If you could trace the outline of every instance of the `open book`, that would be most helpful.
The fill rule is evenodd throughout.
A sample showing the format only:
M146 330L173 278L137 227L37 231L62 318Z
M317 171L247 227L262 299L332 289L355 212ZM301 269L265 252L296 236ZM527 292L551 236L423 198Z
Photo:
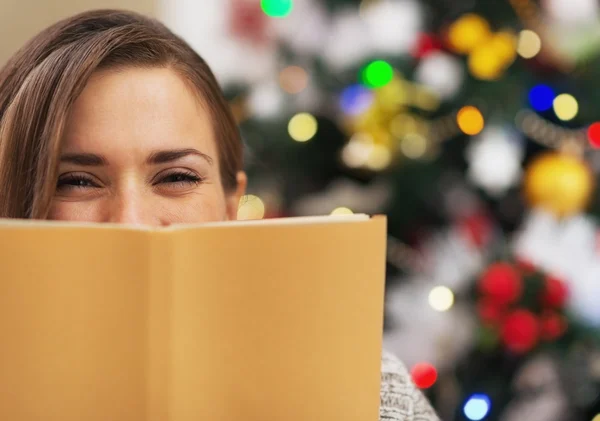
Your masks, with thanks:
M378 420L384 288L386 217L353 215L334 217L289 218L248 222L234 222L147 229L110 225L5 220L0 222L0 420L27 421L369 421Z

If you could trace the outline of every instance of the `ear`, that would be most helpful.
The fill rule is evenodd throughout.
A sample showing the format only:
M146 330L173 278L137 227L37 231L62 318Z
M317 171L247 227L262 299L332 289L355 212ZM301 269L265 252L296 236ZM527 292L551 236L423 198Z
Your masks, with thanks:
M241 198L245 194L248 182L246 173L242 171L239 171L236 176L237 186L234 192L233 192L226 197L226 204L227 220L237 220L238 210Z

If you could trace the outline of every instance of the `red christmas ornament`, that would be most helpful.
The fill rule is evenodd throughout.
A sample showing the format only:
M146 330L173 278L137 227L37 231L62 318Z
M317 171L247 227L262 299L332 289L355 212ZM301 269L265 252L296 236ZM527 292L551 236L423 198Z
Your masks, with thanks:
M507 305L514 302L521 296L523 287L521 277L515 267L508 263L502 262L491 264L480 279L479 284L479 291L484 295L490 298L496 305Z
M411 53L413 57L421 59L433 52L441 50L442 44L434 35L425 33L419 36L418 40Z
M485 325L492 326L496 326L500 324L504 315L503 308L491 300L487 298L482 298L477 304L477 312L480 318Z
M545 282L544 291L542 297L542 302L547 306L556 308L560 308L564 307L569 295L568 289L566 284L562 280L550 275L546 277Z
M428 363L418 363L412 368L411 372L411 376L415 385L421 389L425 389L429 388L434 385L437 379L438 374L436 368L432 365Z
M505 318L501 335L506 348L515 353L520 354L530 351L537 343L539 336L539 323L535 316L528 310L519 309L514 311Z
M563 335L567 329L568 325L566 319L560 315L555 313L546 313L542 318L540 322L540 326L541 334L542 338L547 341L552 341L557 339Z

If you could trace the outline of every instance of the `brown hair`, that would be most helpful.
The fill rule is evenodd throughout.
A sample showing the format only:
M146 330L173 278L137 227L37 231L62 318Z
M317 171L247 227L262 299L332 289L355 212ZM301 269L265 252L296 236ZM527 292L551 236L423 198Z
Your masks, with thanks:
M62 135L71 106L83 89L92 73L101 68L120 66L169 66L180 72L195 89L208 108L211 115L221 166L221 177L226 192L236 188L236 175L243 167L243 147L234 117L214 76L207 64L189 45L156 20L135 13L115 10L98 10L83 13L61 21L41 32L12 57L0 72L0 217L46 219L54 193Z

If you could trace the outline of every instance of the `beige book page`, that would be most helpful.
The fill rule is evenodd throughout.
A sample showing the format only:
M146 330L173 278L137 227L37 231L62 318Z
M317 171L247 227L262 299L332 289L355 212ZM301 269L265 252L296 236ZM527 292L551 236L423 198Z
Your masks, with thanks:
M173 241L174 276L170 294L172 306L171 314L169 419L174 421L213 420L362 421L378 419L385 259L386 218L377 217L363 222L274 226L268 227L256 226L176 232Z
M146 408L146 345L149 233L91 228L33 227L2 225L0 229L0 355L0 419L16 421L144 420Z
M0 359L0 418L21 421L121 420L126 421L249 420L374 420L378 418L385 253L385 217L359 222L221 226L154 231L57 225L0 224Z

